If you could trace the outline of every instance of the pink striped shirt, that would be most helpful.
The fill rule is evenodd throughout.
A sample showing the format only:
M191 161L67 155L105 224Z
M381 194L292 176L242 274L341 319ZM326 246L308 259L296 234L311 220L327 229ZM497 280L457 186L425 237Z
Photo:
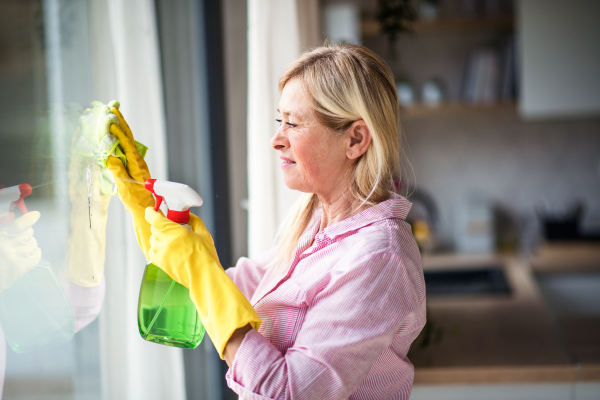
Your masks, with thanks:
M289 268L280 270L265 268L271 259L272 251L253 261L243 257L227 273L253 305L263 322L259 330L252 330L247 333L226 376L229 387L244 399L409 399L415 370L406 356L410 346L425 324L425 287L419 251L409 226L404 220L411 206L410 201L393 193L392 198L319 232L320 214L299 240L294 259Z

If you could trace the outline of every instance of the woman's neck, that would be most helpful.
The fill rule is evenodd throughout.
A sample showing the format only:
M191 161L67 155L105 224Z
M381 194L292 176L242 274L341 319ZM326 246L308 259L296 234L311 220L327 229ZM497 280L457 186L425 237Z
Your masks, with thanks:
M335 199L319 197L322 210L321 221L319 231L320 232L329 226L353 216L369 207L368 205L361 205L361 202L357 199L347 190L338 195Z

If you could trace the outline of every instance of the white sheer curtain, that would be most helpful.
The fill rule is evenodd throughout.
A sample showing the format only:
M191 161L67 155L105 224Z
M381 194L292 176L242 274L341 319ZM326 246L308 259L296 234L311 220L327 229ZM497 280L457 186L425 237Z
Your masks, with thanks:
M142 275L146 261L136 242L130 219L119 200L115 199L110 204L107 229L106 264L106 297L100 321L102 384L103 399L147 399L185 399L185 389L182 350L154 344L141 340L137 327L137 302ZM167 174L165 126L158 39L154 2L150 0L104 0L90 2L90 39L92 46L93 91L96 98L104 102L114 99L121 101L121 110L138 140L149 147L147 159L153 178L164 179Z
M250 257L255 257L272 246L275 233L290 207L297 198L299 193L289 190L283 182L279 156L270 146L269 141L278 127L275 121L280 96L277 85L279 77L286 67L298 57L303 49L317 45L319 40L318 7L318 0L248 0L248 7L248 193L249 199L248 248Z

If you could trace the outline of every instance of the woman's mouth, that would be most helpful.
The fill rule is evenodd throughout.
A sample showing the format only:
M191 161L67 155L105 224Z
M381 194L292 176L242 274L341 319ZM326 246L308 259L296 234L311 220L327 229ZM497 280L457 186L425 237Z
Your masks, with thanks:
M295 162L291 160L284 157L280 157L283 161L281 165L282 168L285 168L290 167L296 164Z

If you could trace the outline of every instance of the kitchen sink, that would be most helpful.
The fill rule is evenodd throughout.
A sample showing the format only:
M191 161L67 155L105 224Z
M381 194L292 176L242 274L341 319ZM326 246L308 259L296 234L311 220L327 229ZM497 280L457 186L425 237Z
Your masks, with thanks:
M428 296L447 295L509 295L511 290L501 266L491 266L479 268L460 269L437 271L425 271L424 274L426 286L426 292Z

